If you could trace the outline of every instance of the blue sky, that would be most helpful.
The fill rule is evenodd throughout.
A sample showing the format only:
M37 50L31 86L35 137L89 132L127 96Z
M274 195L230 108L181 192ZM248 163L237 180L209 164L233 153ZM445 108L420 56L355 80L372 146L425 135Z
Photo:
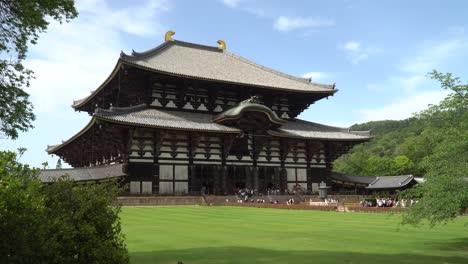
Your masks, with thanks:
M426 73L434 69L444 72L451 72L467 81L468 37L467 1L266 1L254 0L173 1L157 0L121 1L77 0L79 17L67 24L52 23L47 33L41 36L39 43L30 49L27 66L35 71L36 78L29 89L37 117L32 130L21 134L16 141L0 139L0 149L29 148L20 161L39 167L45 160L54 168L58 158L47 155L45 151L47 144L57 144L78 132L92 118L85 113L76 112L70 107L72 101L86 96L100 85L110 73L122 50L126 52L147 50L162 43L166 30L176 31L175 39L215 46L218 39L225 40L229 51L264 65L294 75L311 77L315 82L336 83L339 92L334 96L313 105L299 117L307 120L344 127L372 120L403 119L431 104L438 102L448 93L426 77Z

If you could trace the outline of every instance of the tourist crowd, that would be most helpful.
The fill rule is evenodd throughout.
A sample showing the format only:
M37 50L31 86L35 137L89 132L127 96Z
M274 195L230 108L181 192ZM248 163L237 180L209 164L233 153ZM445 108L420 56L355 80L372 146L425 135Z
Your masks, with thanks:
M378 198L374 200L368 199L362 200L360 203L361 206L368 207L409 207L414 205L419 201L415 200L398 200L395 198L382 198L378 197Z

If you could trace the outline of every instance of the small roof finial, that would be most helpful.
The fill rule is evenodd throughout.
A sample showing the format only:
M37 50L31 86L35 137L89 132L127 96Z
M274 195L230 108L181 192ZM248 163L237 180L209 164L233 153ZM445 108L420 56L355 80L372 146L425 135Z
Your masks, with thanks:
M168 42L166 41L170 41L174 42L174 39L172 37L175 33L174 31L170 30L166 32L165 37L165 41Z
M224 40L217 40L218 45L219 43L218 49L221 50L226 50L226 44Z

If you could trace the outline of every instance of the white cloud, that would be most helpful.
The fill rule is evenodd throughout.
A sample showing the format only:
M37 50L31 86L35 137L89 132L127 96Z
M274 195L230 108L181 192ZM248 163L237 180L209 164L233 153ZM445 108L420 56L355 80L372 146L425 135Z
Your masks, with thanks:
M430 84L429 78L424 75L410 75L405 77L397 76L391 77L384 83L378 84L380 83L372 83L365 86L370 91L380 92L383 91L398 91L407 92L407 93L416 91L419 88L426 86Z
M441 41L441 42L431 44L420 47L417 53L404 59L398 64L395 66L397 73L381 83L372 83L367 85L367 89L371 91L382 91L401 90L408 93L414 92L431 84L430 78L426 74L434 69L441 69L457 60L461 60L468 55L468 41L460 38Z
M354 41L350 41L346 43L345 42L344 48L351 51L358 51L360 49L361 45L359 42Z
M334 26L335 24L334 20L310 17L298 17L300 16L293 17L279 16L274 23L275 30L276 29L283 32L300 29L313 28L321 27Z
M303 79L304 78L311 78L313 82L328 80L331 76L331 74L323 72L309 72L302 74Z
M371 121L384 120L398 120L405 119L411 117L415 113L419 112L427 108L431 104L438 104L441 100L445 98L449 91L426 91L415 94L411 96L400 98L395 101L388 104L380 107L364 109L359 111L362 118L359 123Z
M232 8L234 8L238 7L239 4L243 2L246 2L246 0L223 0L223 3L229 7Z
M421 48L418 55L407 59L402 62L398 67L398 68L404 72L412 74L425 74L432 70L440 67L444 62L448 61L452 58L459 56L468 52L468 41L461 39L449 39L436 44L426 46Z
M78 18L66 24L52 23L47 33L41 36L38 44L31 49L30 57L27 61L27 66L35 72L35 79L31 82L31 86L28 91L36 111L49 113L62 111L62 109L69 109L73 99L79 99L88 95L90 91L95 89L105 80L112 70L119 56L120 51L125 45L123 33L138 36L145 36L157 34L162 34L159 19L160 14L167 11L168 7L166 1L147 1L141 6L120 9L116 11L112 10L105 2L95 0L77 1L77 7L80 14Z
M342 49L346 52L346 56L352 63L356 65L365 60L369 58L370 55L382 52L382 50L377 48L369 47L364 47L360 42L354 41L349 41L342 45Z
M234 9L238 9L254 15L258 17L269 17L269 12L263 7L259 5L252 0L222 0L223 3L230 8Z

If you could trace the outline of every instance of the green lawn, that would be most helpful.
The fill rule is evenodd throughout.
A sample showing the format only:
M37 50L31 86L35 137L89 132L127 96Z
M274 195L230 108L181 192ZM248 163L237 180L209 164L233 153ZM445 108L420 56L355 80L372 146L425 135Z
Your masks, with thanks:
M175 263L182 260L184 264L201 263L362 263L468 263L468 226L464 225L467 221L467 217L458 218L454 223L432 229L426 228L415 228L399 225L400 215L357 213L343 213L312 211L227 207L124 207L121 216L132 263Z

